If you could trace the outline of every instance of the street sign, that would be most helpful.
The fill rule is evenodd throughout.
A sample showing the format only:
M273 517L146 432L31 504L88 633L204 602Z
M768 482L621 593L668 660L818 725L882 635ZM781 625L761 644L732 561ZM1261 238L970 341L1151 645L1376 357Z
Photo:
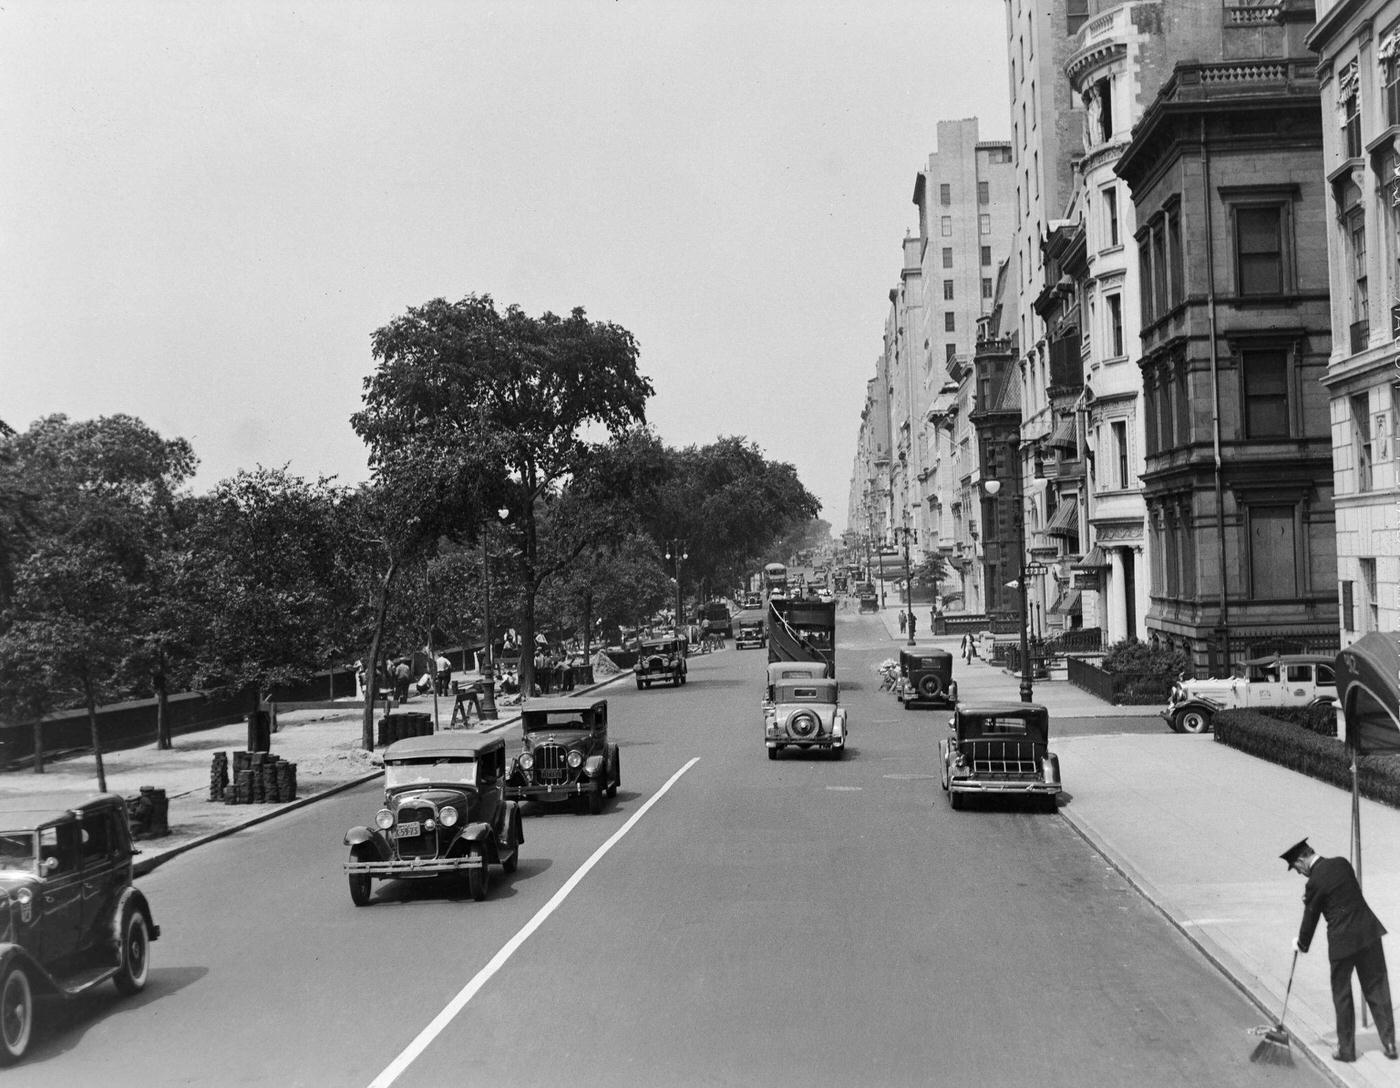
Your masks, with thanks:
M1046 574L1048 569L1045 564L1037 563L1030 563L1025 566L1025 573L1028 575L1041 575Z

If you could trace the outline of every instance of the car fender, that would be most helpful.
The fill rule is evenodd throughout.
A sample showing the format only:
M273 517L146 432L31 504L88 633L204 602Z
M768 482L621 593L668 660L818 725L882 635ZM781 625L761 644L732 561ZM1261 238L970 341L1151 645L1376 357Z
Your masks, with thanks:
M140 909L143 913L146 923L148 939L152 941L157 940L160 934L160 927L155 924L149 904L144 894L129 884L118 898L112 916L109 921L111 935L114 946L120 948L123 941L122 920L129 905Z
M476 822L465 825L458 837L458 842L466 842L475 844L482 843L490 839L493 834L491 826L483 822Z
M386 860L390 855L387 843L379 832L364 826L358 826L350 829L345 836L344 844L350 848L352 856L372 852L376 860Z
M585 775L590 779L597 779L603 777L605 762L604 756L600 754L588 756L585 761L582 769Z
M1175 705L1171 709L1174 716L1193 709L1203 710L1212 715L1226 709L1225 705L1213 699L1197 696L1199 697L1190 697Z
M28 951L18 944L5 943L0 945L0 979L4 976L12 964L18 963L23 966L28 974L36 996L48 996L63 995L64 991L56 982L51 974Z
M1059 759L1056 753L1046 753L1042 760L1042 769L1045 782L1057 786L1061 784Z
M844 709L838 709L833 717L831 735L836 739L841 739L845 737L847 730L847 716Z

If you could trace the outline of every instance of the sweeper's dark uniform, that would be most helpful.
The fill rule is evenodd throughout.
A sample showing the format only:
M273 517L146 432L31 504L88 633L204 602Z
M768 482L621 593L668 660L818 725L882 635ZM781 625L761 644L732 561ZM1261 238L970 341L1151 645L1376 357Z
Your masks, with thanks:
M1297 942L1299 950L1307 953L1320 916L1326 918L1332 992L1337 1021L1338 1053L1345 1060L1355 1059L1355 1015L1351 978L1355 970L1387 1056L1394 1054L1395 1030L1387 968L1381 938L1387 931L1365 901L1351 863L1345 859L1317 857L1309 870L1304 895L1304 911Z

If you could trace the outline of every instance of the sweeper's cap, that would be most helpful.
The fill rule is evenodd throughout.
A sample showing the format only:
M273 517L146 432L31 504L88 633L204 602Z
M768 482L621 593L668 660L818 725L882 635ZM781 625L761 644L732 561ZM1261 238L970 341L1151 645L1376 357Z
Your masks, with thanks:
M1301 857L1314 853L1306 838L1287 849L1280 857L1284 860L1287 867L1291 869Z

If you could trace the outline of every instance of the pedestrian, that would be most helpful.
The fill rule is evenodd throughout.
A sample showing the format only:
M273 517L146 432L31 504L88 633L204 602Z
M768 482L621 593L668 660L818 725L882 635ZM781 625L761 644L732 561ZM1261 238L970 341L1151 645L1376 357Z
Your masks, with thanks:
M448 694L452 669L451 660L444 654L439 652L436 658L436 691L439 696Z
M914 639L916 635L917 621L917 615L911 609L908 614L907 621L909 639Z
M396 700L400 705L407 701L409 694L409 688L411 680L411 670L407 659L401 659L396 665L394 670L395 690Z
M898 624L900 635L905 633L907 620L905 611L902 608L898 613Z
M970 634L965 632L960 641L960 650L959 655L965 663L970 663Z
M1337 1025L1337 1046L1331 1056L1338 1062L1355 1062L1355 1014L1351 980L1355 971L1364 997L1371 1011L1386 1058L1397 1060L1393 1011L1382 939L1387 931L1366 902L1353 867L1346 858L1320 858L1304 838L1280 855L1289 868L1305 876L1307 883L1303 894L1304 910L1299 932L1293 943L1294 952L1308 953L1319 917L1326 917L1331 986Z

